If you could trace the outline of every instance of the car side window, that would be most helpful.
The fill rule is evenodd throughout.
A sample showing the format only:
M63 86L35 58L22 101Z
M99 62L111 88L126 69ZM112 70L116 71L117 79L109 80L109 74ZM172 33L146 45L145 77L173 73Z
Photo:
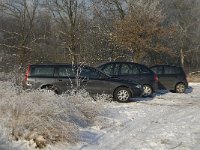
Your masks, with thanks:
M128 75L139 74L139 70L137 69L136 65L124 64L122 64L121 67L121 75Z
M105 66L102 70L105 74L112 75L113 73L113 64L109 64Z
M81 71L80 76L86 78L93 79L97 79L101 77L101 74L97 71L93 69L89 68L82 68Z
M182 71L180 67L173 67L175 75L176 74L180 74Z
M113 69L113 75L119 75L120 65L118 62L117 65L116 63Z
M174 67L166 66L164 66L164 74L175 74L175 72Z
M161 66L157 66L159 67L155 67L151 68L152 71L157 74L160 75L162 74L163 67Z
M30 72L31 76L41 76L50 77L54 76L54 67L52 66L33 66L31 69L31 74Z
M62 66L64 67L59 67L58 70L58 75L61 77L75 77L76 74L74 69L70 66Z
M181 72L180 69L181 68L170 66L165 66L164 69L165 74L179 74Z
M130 71L130 68L128 64L122 64L121 67L121 75L129 75Z

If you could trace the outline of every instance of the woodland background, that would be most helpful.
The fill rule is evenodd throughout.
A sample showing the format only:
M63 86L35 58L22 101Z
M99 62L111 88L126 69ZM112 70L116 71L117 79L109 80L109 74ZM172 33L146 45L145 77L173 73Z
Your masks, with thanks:
M23 70L30 63L52 62L61 63L84 63L92 66L109 61L132 61L144 64L150 66L157 64L169 64L183 66L186 71L190 72L199 70L200 66L200 0L0 0L0 72L9 72L17 68Z

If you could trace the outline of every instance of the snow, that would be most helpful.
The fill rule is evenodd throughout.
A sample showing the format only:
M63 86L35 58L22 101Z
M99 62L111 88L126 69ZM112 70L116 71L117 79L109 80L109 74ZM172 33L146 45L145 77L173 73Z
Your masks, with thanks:
M186 94L168 93L161 94L159 93L153 98L139 99L133 99L137 102L131 102L126 104L116 103L108 103L104 106L106 111L104 115L110 122L110 126L102 129L95 127L90 129L86 129L82 133L83 138L81 142L75 146L70 147L70 149L100 150L104 149L115 150L143 149L141 150L158 149L200 149L200 102L200 83L192 83Z
M172 93L163 91L157 94L152 98L135 98L129 103L106 102L104 101L100 102L101 104L102 113L94 116L94 123L89 126L79 126L79 142L75 144L61 143L54 145L47 145L46 150L52 149L55 150L67 149L74 150L80 149L81 150L100 150L104 149L115 150L130 150L134 149L149 150L163 150L167 149L186 150L190 149L199 150L200 148L200 87L200 83L189 83L190 87L185 94ZM3 138L6 144L12 144L6 142L5 138ZM0 150L1 148L1 141L0 143ZM0 138L1 140L1 133Z

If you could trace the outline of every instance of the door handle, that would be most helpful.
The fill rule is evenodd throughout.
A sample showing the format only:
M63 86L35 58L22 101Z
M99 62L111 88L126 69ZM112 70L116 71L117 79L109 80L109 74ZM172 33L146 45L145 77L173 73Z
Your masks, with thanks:
M61 81L60 82L64 80L60 79L57 81Z

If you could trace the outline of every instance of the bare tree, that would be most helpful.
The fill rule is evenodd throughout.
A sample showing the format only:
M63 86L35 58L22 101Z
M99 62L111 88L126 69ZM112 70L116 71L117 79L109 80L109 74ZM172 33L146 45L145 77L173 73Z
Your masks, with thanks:
M170 1L160 0L90 0L18 0L2 0L0 3L0 41L1 53L0 61L5 63L9 60L15 61L21 65L25 65L28 61L32 63L37 62L49 61L60 62L72 62L76 63L83 62L92 65L105 61L122 60L134 61L151 64L161 63L193 65L198 68L199 61L200 35L199 17L199 4L198 0L193 0L189 1L185 0L174 0Z
M64 41L64 47L67 49L71 56L71 60L76 63L78 63L80 58L80 52L78 48L77 47L77 40L78 40L76 35L78 24L78 7L81 2L80 2L77 0L50 0L52 1L47 1L47 3L57 23L60 24L60 28L61 27L58 32L60 33L60 38L61 36Z
M175 48L177 51L177 57L181 66L185 66L186 68L189 64L190 65L198 67L197 63L194 63L193 57L198 63L198 61L197 57L199 56L199 46L200 40L199 42L200 26L200 21L199 17L200 13L200 2L197 0L189 0L191 1L185 0L180 0L164 1L160 0L162 1L161 8L162 6L162 12L164 13L165 17L165 25L174 24L178 25L177 26L178 30L176 37L176 44Z
M179 29L180 50L180 62L182 67L184 67L184 65L185 59L184 59L188 52L192 50L192 47L189 47L192 45L190 45L191 43L188 43L187 40L188 40L191 42L193 41L189 38L193 38L191 36L191 29L193 29L198 28L200 21L199 15L198 17L197 15L196 17L195 12L197 13L197 11L195 11L199 9L199 6L197 5L195 5L195 0L193 6L191 6L191 3L188 3L176 0L176 1L173 2L174 5L177 10L178 14L180 18L178 22L177 22ZM185 12L186 11L188 12Z
M1 28L0 31L7 35L10 38L5 39L3 43L1 43L1 46L17 50L19 54L19 59L20 65L24 64L25 62L25 56L27 52L31 50L31 47L28 45L35 40L33 36L31 38L34 25L34 21L36 16L38 5L38 0L33 0L29 1L25 0L21 0L19 1L7 1L3 2L0 4L0 8L2 11L4 15L8 16L12 19L15 24L12 29ZM13 42L9 42L11 38Z

